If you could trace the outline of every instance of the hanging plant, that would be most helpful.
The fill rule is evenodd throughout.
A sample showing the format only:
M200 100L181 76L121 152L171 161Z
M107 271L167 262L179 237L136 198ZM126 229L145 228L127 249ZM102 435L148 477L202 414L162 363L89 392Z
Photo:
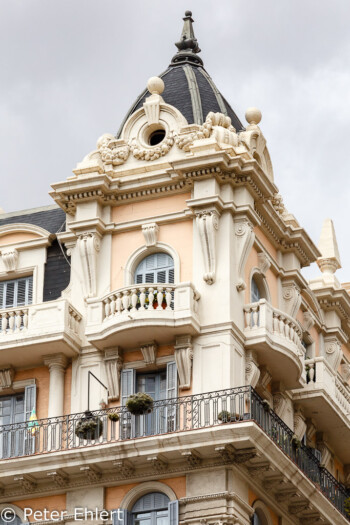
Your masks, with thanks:
M292 445L296 448L294 449L299 449L301 446L301 442L298 437L294 434L291 441L292 441Z
M119 417L118 413L113 412L108 414L108 419L113 422L115 422L119 421L120 417Z
M86 411L84 416L77 422L75 429L75 433L78 438L88 440L93 440L97 439L102 435L103 429L103 421L98 417L93 415L90 411Z
M126 406L129 412L133 415L141 415L146 413L150 413L153 409L153 398L145 393L138 392L138 393L131 395L126 402Z
M270 408L270 404L268 400L264 399L262 401L263 409L267 412L269 412L271 407Z
M226 410L222 410L218 415L218 420L224 423L231 422L231 413L228 411Z
M344 509L346 514L350 519L350 497L347 497L344 501Z

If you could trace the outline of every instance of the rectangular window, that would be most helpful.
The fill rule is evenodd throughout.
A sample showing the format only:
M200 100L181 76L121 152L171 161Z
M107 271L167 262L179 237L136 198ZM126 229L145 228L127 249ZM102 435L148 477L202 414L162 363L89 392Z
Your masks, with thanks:
M10 280L0 282L0 309L6 308L10 308L18 306L23 306L28 305L32 303L33 289L33 276L26 277Z

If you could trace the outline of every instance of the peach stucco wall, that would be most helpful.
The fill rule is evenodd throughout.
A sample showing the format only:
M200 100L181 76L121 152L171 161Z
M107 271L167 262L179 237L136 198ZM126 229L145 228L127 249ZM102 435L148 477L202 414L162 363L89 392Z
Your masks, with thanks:
M9 244L19 243L31 240L40 238L40 236L36 234L32 233L13 233L9 234L6 234L0 237L0 246L11 245Z
M46 508L49 512L56 511L60 512L66 510L66 497L65 493L60 495L53 495L46 497L28 499L16 501L13 501L12 504L17 506L23 510L26 509L31 509L34 511L32 512L39 511L43 512ZM30 521L35 521L31 515Z
M121 503L126 494L133 488L140 483L135 483L126 485L114 487L107 487L105 490L105 509L110 510L120 508ZM177 498L179 499L186 496L186 480L185 475L181 477L164 479L160 481L170 487L175 493Z
M112 208L112 220L116 223L120 223L135 220L164 215L170 213L181 211L187 208L186 201L191 198L191 193L175 195L167 197L163 197L155 199L134 203L127 204Z
M256 236L260 241L266 249L266 250L273 259L277 262L277 251L276 249L271 242L266 236L260 229L258 226L254 227L254 232Z
M245 281L247 285L245 292L245 303L251 303L250 277L252 268L258 267L258 253L255 247L253 247L248 257L245 269ZM270 268L266 273L266 279L271 297L271 302L274 307L278 308L278 283L277 279L275 275Z
M14 381L18 381L28 379L35 379L37 387L37 396L36 413L38 419L46 418L48 414L48 402L49 398L48 394L49 390L49 369L44 366L38 368L22 370L16 371Z
M160 226L158 240L170 245L178 254L180 259L180 281L190 281L192 277L192 221L177 222ZM112 259L111 282L111 289L114 290L124 286L124 275L126 264L130 256L139 248L145 245L145 240L140 229L113 235L112 242Z

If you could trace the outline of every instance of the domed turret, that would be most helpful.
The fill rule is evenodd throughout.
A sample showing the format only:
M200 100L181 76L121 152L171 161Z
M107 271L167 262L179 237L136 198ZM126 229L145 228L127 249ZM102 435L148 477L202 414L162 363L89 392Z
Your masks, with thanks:
M165 86L162 96L165 102L177 108L184 116L189 124L203 124L209 111L219 112L231 118L231 122L237 131L242 131L244 127L231 107L219 91L211 78L203 66L203 62L197 54L201 51L194 35L192 14L190 10L185 12L183 31L179 41L175 44L178 49L167 70L158 76L163 80ZM130 109L125 118L120 128L117 136L119 137L126 120L137 110L141 107L150 94L149 90L144 90Z

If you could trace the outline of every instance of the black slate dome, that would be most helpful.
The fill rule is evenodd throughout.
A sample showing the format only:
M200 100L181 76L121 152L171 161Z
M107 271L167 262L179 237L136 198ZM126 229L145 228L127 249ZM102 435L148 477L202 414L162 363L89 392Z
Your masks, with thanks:
M166 103L175 107L183 114L189 124L203 124L207 115L210 111L223 113L231 118L232 124L238 132L244 129L243 125L231 107L219 91L203 66L203 62L197 54L201 51L194 35L192 13L186 10L184 21L184 25L180 41L176 45L178 50L167 70L160 75L165 85L162 97ZM151 95L146 88L137 99L127 114L120 128L117 136L119 137L126 120L136 111L141 108L146 98Z

